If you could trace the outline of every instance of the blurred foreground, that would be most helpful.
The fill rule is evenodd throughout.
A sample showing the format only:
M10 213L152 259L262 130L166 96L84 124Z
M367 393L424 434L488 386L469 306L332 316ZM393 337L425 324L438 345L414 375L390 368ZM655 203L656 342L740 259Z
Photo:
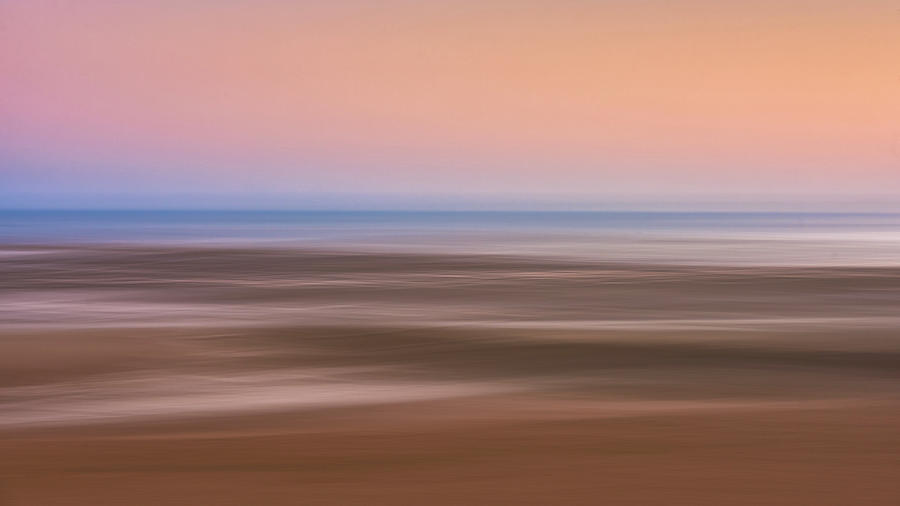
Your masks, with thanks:
M0 455L0 505L321 504L527 504L894 505L900 501L900 267L888 265L694 265L468 253L372 252L285 247L264 249L221 245L31 245L9 245L0 250Z

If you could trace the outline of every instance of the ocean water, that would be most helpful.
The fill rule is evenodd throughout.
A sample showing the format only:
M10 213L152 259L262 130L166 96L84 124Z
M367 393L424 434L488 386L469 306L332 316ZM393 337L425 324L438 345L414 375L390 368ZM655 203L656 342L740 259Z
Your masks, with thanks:
M900 214L802 213L557 212L455 212L265 211L22 211L0 211L0 244L152 244L210 246L292 247L389 252L465 253L562 257L607 261L705 264L786 265L900 265Z
M93 423L288 410L308 410L472 396L505 396L576 399L586 403L732 406L739 403L897 399L900 386L900 216L881 214L235 212L0 211L0 427Z

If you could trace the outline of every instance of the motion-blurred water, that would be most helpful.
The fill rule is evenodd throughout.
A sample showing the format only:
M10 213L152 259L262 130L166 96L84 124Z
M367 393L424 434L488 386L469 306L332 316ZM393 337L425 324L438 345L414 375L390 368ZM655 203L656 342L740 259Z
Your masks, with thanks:
M896 397L900 352L900 215L836 214L169 212L5 211L0 222L0 425L75 423L404 401L455 396L509 394L577 397L597 400L715 402Z
M231 211L0 211L0 244L129 244L246 245L257 247L304 247L392 252L477 253L513 255L539 255L613 261L707 264L860 265L900 265L900 214L792 213L535 212L389 212Z

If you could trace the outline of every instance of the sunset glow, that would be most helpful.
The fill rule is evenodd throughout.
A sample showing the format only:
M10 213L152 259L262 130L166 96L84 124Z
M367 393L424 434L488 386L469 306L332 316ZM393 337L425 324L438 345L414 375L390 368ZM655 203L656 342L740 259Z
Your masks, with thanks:
M708 200L731 194L865 197L900 191L900 14L894 1L721 2L708 0L428 2L405 0L276 1L80 1L0 2L3 70L0 137L0 191L18 205L58 195L201 193L226 194L337 194L448 195L450 199L482 194L528 199L530 195L556 195L596 203L646 198Z

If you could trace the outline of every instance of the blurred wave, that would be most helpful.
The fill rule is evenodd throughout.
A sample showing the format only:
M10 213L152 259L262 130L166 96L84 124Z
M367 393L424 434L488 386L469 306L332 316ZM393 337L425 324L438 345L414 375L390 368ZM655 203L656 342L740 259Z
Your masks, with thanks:
M433 212L289 211L32 211L0 211L0 244L146 244L312 248L330 250L401 253L509 254L626 262L744 265L900 265L900 214L820 213L565 212Z
M558 236L541 236L543 226L561 230L554 218L539 226L527 221L493 233L473 234L473 223L448 224L445 217L424 217L422 222L373 225L378 241L364 241L342 229L327 239L259 243L237 222L239 241L205 242L205 238L230 230L226 220L201 234L187 233L175 242L152 237L134 218L105 216L115 233L77 221L96 218L49 214L33 231L22 224L37 217L3 215L0 271L0 426L78 423L263 410L306 409L489 394L560 396L599 401L724 403L736 401L895 398L900 391L900 250L892 249L891 218L828 215L801 238L774 239L774 222L801 218L753 217L729 229L721 217L665 218L656 231L640 224L659 217L627 218L637 224L617 241L601 241L575 254L546 254L570 243L550 244ZM803 242L829 244L832 253L871 246L865 253L843 254L831 265L814 260L794 262L779 247L804 255ZM298 230L273 221L264 235L283 238ZM872 223L850 240L839 228L861 220ZM409 233L385 249L377 244L404 226ZM79 222L64 234L51 231L67 219ZM515 248L525 234L533 234L536 247ZM422 232L430 219L448 230ZM678 225L678 220L713 220L713 224ZM313 223L322 231L336 228L327 220ZM586 245L598 237L589 234L580 239ZM188 220L187 230L206 225ZM116 232L135 226L133 236ZM693 262L678 260L694 251ZM759 254L753 243L771 255Z

